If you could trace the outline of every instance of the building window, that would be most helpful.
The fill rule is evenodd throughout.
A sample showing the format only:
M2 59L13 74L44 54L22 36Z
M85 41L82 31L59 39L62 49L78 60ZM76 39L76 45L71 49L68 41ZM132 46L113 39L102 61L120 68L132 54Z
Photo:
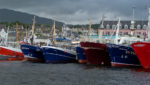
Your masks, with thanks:
M115 29L116 25L112 25L112 29Z
M137 35L140 35L141 33L142 32L137 32Z
M116 35L116 32L114 32L113 35Z
M147 25L143 25L143 29L146 29L147 27Z
M119 29L122 29L122 25L120 23Z
M103 36L105 34L103 31Z
M110 32L106 32L106 35L110 35Z
M130 25L130 29L135 29L135 26L134 25Z
M101 23L100 28L104 28L104 25L102 24Z
M122 35L122 32L120 32L120 35Z
M124 26L124 29L128 29L128 25L126 23Z
M138 24L137 27L137 29L141 29L141 25Z
M128 32L125 32L124 35L128 35Z
M110 25L108 23L106 26L106 29L110 29Z

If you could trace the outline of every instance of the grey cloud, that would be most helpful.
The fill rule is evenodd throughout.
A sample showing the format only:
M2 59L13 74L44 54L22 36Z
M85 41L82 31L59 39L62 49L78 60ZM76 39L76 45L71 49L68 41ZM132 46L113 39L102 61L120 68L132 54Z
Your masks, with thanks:
M58 20L63 21L70 24L80 24L87 23L88 21L88 19L92 18L93 19L93 23L99 23L100 20L102 15L104 15L108 18L105 19L112 20L116 19L116 17L121 17L121 19L126 20L130 20L132 16L132 6L136 6L135 13L135 18L138 19L147 19L147 9L146 11L145 7L149 7L150 0L1 0L0 3L0 8L5 8L17 10L25 12L30 13L44 17L51 18L55 16Z

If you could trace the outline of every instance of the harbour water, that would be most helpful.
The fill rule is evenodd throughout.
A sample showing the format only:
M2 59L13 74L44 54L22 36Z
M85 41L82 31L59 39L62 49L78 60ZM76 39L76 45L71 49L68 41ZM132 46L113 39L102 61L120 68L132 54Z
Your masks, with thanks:
M141 68L122 68L104 67L100 67L87 65L81 64L72 63L64 64L49 64L37 63L33 63L22 61L16 61L6 62L2 61L4 62L0 62L0 85L149 85L150 81L150 72L140 71L138 70Z

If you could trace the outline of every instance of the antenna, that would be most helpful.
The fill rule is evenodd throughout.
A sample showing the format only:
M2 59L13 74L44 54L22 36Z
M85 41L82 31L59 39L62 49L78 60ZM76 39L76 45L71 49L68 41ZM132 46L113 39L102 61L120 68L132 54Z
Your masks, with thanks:
M106 18L103 14L102 19L102 20L100 24L101 24L100 27L100 28L104 28L104 18Z
M135 14L135 10L136 6L131 7L133 8L133 15L132 20L134 21Z
M131 36L135 35L134 34L134 29L135 31L134 26L135 22L134 18L135 14L134 16L135 12L135 8L137 7L133 6L132 9L133 7L133 16L131 22Z
M91 41L91 30L92 20L90 18L89 23L89 41Z
M32 36L34 34L35 28L35 15L33 19L32 30Z

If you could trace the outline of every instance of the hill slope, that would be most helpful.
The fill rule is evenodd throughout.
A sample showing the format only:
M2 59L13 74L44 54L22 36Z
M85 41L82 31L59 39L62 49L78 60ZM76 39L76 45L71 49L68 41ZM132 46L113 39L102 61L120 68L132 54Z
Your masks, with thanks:
M32 24L33 15L34 16L36 16L36 24L47 24L52 25L53 24L53 20L52 19L42 18L44 17L39 17L35 15L30 14L22 12L12 10L8 9L0 9L0 22L13 22L18 21L25 24ZM64 24L64 23L57 21L56 20L56 25L61 26Z

